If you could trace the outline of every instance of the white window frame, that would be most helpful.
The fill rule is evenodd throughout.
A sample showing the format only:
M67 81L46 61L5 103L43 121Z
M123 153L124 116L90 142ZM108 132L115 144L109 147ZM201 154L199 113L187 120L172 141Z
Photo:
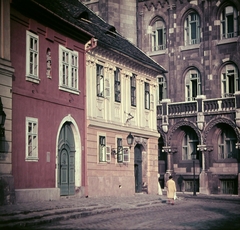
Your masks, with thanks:
M97 96L100 97L104 97L104 79L105 81L104 76L104 66L103 66L99 64L97 64L96 67L96 88Z
M221 23L221 32L220 30L221 35L221 39L226 39L230 38L237 37L237 11L235 7L231 6L226 6L221 13L220 19ZM233 28L233 32L232 30L229 34L229 32L227 32L229 28L228 27L229 23L230 25L230 21L229 16L232 16L232 20L231 24Z
M223 159L232 158L236 158L237 156L237 149L235 148L236 142L237 139L231 134L233 133L228 131L230 130L225 131L221 130L220 134L219 132L218 143L218 159L223 160Z
M233 97L235 92L240 90L240 85L239 87L240 82L239 81L238 70L236 66L232 64L228 64L224 66L221 72L221 96L224 98L229 97ZM231 84L234 84L234 86L231 86ZM229 92L232 90L234 92ZM232 78L234 79L231 79ZM233 89L230 89L231 88Z
M166 80L164 76L158 76L157 78L158 82L157 93L157 98L158 102L157 102L159 105L162 100L167 98L167 85Z
M74 94L78 94L80 93L79 88L79 56L77 51L73 51L64 47L65 46L59 45L59 89L65 91L70 92Z
M130 78L130 92L131 96L130 100L131 102L131 106L135 107L137 106L136 101L136 77L138 77L134 74L132 74L132 76Z
M31 81L35 83L39 83L40 82L39 73L39 36L29 31L26 31L26 80Z
M192 133L185 133L185 134L182 140L182 160L192 160L192 155L191 155L192 153L197 151L197 147L198 141L196 136ZM195 138L197 139L194 139Z
M126 163L130 162L130 151L129 147L126 147L122 146L122 143L123 141L121 137L117 137L116 139L117 153L116 152L117 156L117 163L121 164L122 163ZM120 141L120 143L118 143L118 138Z
M111 161L111 147L107 145L106 141L107 141L106 135L104 134L99 134L98 137L97 145L98 147L98 162L101 163L110 163ZM100 141L100 137L104 138L104 143L102 143L102 147ZM101 155L102 153L102 157Z
M145 97L144 95L145 103L145 109L150 110L150 83L149 82L145 82L144 87L144 91Z
M38 161L39 157L38 159L38 118L26 117L26 133L25 140L26 138L25 147L25 160L28 161ZM31 125L31 129L29 131L29 125ZM31 151L30 152L30 147L33 150ZM35 126L33 129L32 127L35 125Z
M129 147L123 147L123 163L129 163L130 161L130 151Z
M185 100L188 101L194 101L197 96L200 95L201 95L201 79L199 71L195 70L197 69L192 69L187 72L185 78ZM196 88L193 87L195 86ZM195 94L197 95L194 95Z
M166 30L164 22L160 20L157 20L152 27L152 49L153 53L154 51L165 50L166 48ZM162 40L162 44L159 44L159 40L161 39ZM162 32L162 35L160 35L160 32Z
M198 14L194 12L190 12L192 13L189 13L184 22L184 34L185 46L197 44L201 43L200 42L200 19ZM193 39L192 36L192 25L195 24L196 24L196 38ZM192 21L191 16L194 15L194 19Z
M116 68L116 70L114 70L114 101L120 103L121 103L121 72L119 68Z

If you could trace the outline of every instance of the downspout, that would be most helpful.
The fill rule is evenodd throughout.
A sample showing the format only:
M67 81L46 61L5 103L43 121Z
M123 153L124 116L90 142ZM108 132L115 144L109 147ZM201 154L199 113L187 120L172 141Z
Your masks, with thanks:
M86 93L87 87L87 79L86 62L86 56L87 52L97 47L97 39L93 38L91 38L91 40L85 44L85 52L84 59L85 66L84 70L85 82L84 93L85 111L85 134L84 138L85 138L84 142L84 146L82 149L83 152L85 152L85 154L81 153L83 154L83 166L84 170L82 171L86 172L84 174L84 181L85 189L84 193L86 198L88 197L88 179L87 154L87 129L88 131L87 122L87 97Z

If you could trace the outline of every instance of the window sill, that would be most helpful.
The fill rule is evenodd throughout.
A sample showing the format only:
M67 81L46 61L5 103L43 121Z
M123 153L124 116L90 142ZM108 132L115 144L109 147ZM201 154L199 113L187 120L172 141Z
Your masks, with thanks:
M238 162L236 158L226 158L224 159L218 159L217 158L216 163L237 163Z
M101 161L103 162L98 162L98 164L103 166L111 163L110 161Z
M180 46L180 50L182 51L195 49L199 49L201 44L202 43L197 44L184 46Z
M81 91L76 89L71 88L63 86L59 86L59 89L63 91L69 92L70 93L79 95Z
M158 55L167 54L167 50L169 49L164 49L166 50L162 50L147 52L148 57L149 56L154 56Z
M240 36L238 37L230 38L219 40L217 43L217 45L227 44L231 43L238 42L238 41L240 37Z
M35 77L31 76L26 76L26 80L31 82L39 84L40 82L40 78Z
M24 159L26 160L24 161L28 161L29 163L29 161L34 162L38 162L39 160L39 158L37 157L28 157Z

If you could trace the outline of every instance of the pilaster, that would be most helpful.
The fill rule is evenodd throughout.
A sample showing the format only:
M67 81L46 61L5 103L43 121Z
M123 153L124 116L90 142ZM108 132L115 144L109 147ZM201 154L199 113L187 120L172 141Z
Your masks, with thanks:
M0 95L3 106L3 110L6 115L6 119L4 125L4 135L0 139L0 205L12 204L15 200L14 183L14 179L12 173L12 92L12 78L14 70L11 64L10 55L10 0L0 0L0 26L1 30L0 43Z

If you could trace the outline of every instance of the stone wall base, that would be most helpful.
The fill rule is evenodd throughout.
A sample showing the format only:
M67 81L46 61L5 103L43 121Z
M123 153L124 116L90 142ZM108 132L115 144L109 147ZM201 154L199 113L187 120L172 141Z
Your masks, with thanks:
M50 200L58 200L60 197L60 189L58 188L37 188L35 189L15 189L16 202L18 203L27 202L39 201Z
M199 182L200 186L199 191L202 195L203 194L209 195L210 193L208 183L208 176L206 172L204 171L202 171L199 176Z
M15 202L14 184L14 179L12 175L0 175L0 205L7 205L14 204Z

